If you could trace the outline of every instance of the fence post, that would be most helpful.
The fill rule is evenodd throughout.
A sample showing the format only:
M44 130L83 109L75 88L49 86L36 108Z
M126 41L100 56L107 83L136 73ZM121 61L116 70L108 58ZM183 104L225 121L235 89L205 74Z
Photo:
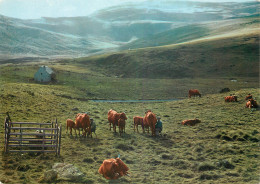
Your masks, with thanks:
M59 144L58 151L58 155L60 155L60 152L61 140L62 126L60 123L59 134Z
M23 140L22 135L22 128L21 130L22 124L20 124L20 139L19 143L20 147L19 145L20 149L21 152L22 149L22 145L21 147L22 142L22 138Z
M58 155L58 140L59 136L58 138L59 129L57 121L57 117L55 123L55 125L56 131L55 129L56 133L55 131L56 141L56 155Z
M9 152L8 151L8 134L7 136L8 132L7 130L8 126L8 121L7 123L8 120L6 116L5 121L5 126L4 124L5 132L5 153Z
M42 138L42 149L44 155L45 150L45 146L44 148L45 144L45 130L44 128L43 133L44 135L40 138Z

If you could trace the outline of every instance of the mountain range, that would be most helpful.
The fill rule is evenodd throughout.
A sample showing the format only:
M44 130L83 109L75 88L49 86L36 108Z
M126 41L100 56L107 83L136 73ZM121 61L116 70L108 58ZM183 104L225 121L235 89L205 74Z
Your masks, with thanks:
M88 16L82 17L62 17L58 18L44 17L37 19L25 20L8 17L0 15L0 55L4 57L29 57L33 56L42 57L79 57L122 50L161 46L186 42L213 37L241 32L246 28L252 30L257 30L259 26L259 2L235 3L213 3L165 0L161 1L148 0L143 2L135 3L129 3L100 10Z

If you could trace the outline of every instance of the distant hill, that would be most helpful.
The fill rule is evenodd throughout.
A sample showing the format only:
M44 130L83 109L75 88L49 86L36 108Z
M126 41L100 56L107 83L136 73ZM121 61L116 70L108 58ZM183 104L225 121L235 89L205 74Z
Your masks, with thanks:
M209 37L219 35L219 36L233 32L237 32L242 31L246 28L249 29L255 29L259 27L260 20L259 17L245 17L247 18L233 19L229 20L213 21L205 23L200 23L185 25L156 34L135 40L129 43L125 44L120 47L120 50L134 49L139 48L151 47L160 46L185 42Z
M211 35L213 28L206 26L212 22L230 20L234 21L241 18L259 16L259 2L243 3L209 3L181 1L171 1L167 0L157 1L148 0L143 2L129 3L100 10L91 15L84 17L63 17L57 18L45 17L40 19L26 20L16 19L4 16L0 16L0 55L4 54L12 56L17 55L25 55L26 57L35 56L61 56L78 57L87 55L114 51L120 49L139 48L179 43Z
M259 77L259 37L258 30L250 31L245 30L244 32L239 33L208 38L186 43L166 46L124 51L116 53L77 59L72 61L83 64L92 69L108 75L115 75L120 77L131 78L167 78L200 77L237 77L241 76L254 77Z

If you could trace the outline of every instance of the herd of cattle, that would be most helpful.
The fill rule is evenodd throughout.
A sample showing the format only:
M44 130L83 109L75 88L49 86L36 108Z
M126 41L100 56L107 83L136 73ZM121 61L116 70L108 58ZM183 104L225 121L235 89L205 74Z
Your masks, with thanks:
M121 159L117 158L116 159L112 158L113 159L108 159L103 161L103 163L99 169L99 173L103 175L107 179L117 179L122 176L128 175L127 171L129 170L127 166L123 163ZM80 128L82 129L82 133L83 137L90 136L92 137L91 124L89 115L85 113L78 113L75 118L75 123L72 119L67 119L66 126L67 124L67 132L70 128L70 135L72 135L72 129L74 129L77 137L77 129L80 137ZM137 128L138 133L138 125L141 125L144 134L146 128L149 135L149 129L151 129L152 136L156 136L155 131L155 125L157 122L157 118L155 114L151 110L147 110L144 117L137 116L133 117L134 127L134 132ZM127 118L125 112L119 113L114 110L110 109L107 115L110 131L113 126L114 133L116 132L116 126L120 127L119 128L119 134L125 133L125 127ZM253 98L251 94L248 94L245 99L246 101L246 107L251 108L257 108L258 106L256 102ZM193 126L202 121L196 118L191 120L185 120L181 122L182 125L186 125ZM196 89L194 90L189 90L189 98L198 96L201 97L201 93ZM237 96L233 95L225 96L225 102L237 102Z

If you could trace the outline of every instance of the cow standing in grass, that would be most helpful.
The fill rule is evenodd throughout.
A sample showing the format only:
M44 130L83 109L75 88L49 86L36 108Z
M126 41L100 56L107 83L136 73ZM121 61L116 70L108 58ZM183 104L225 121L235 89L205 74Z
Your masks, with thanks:
M145 112L144 122L146 122L149 126L151 130L152 134L152 136L156 136L155 133L155 124L157 123L157 119L155 114L152 112L150 111L152 110L149 110Z
M123 134L121 133L125 133L125 125L126 123L124 118L120 118L118 121L119 131L120 136Z
M110 109L108 112L108 119L110 127L110 131L111 129L111 124L113 125L113 129L115 133L116 131L116 126L118 125L118 121L120 118L126 120L127 120L126 114L124 112L122 113L118 113L114 110Z
M141 125L142 127L143 133L145 133L145 129L147 129L149 135L149 124L148 123L144 121L144 118L139 116L136 116L133 118L134 122L134 132L136 128L137 132L139 132L138 129L138 125Z
M80 128L82 128L82 133L85 138L87 134L91 136L92 137L91 129L90 118L87 114L80 114L76 117L75 126L75 132L77 136L76 129L79 131L79 137L80 135Z
M134 132L136 129L138 133L138 125L141 125L143 129L143 117L137 116L136 115L133 119L134 123Z
M69 119L67 119L66 122L66 130L67 128L66 135L68 131L68 127L70 130L70 135L72 135L72 129L76 130L75 129L75 122L73 120Z

